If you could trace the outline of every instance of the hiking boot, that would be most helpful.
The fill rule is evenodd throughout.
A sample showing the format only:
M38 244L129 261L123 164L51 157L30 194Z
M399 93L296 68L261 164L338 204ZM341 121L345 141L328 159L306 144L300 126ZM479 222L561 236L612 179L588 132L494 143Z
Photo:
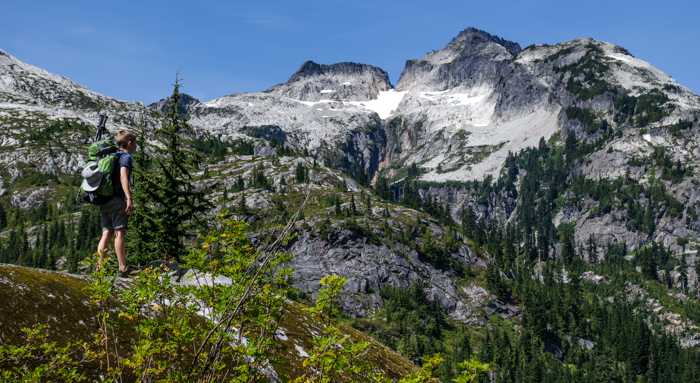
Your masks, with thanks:
M137 275L141 270L135 269L133 268L129 265L128 264L125 270L119 270L118 272L118 276L122 278L127 278L131 276Z

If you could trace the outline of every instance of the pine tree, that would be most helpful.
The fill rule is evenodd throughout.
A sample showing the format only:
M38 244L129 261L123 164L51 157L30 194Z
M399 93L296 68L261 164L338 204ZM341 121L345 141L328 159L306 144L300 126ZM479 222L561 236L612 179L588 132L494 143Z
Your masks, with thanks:
M245 195L246 194L242 193L238 208L237 209L237 213L243 215L245 215L249 213L248 208L247 210Z
M567 229L564 233L564 237L562 245L562 257L567 264L572 264L575 254L575 250L572 235Z
M356 207L354 195L352 195L351 198L351 214L354 215L352 216L357 215L357 209Z
M680 263L678 267L679 276L679 280L683 294L685 294L686 290L688 275L688 266L685 252L683 252L681 258Z
M655 252L651 249L646 248L642 252L642 275L649 279L658 279L657 266L656 256Z
M55 247L59 249L62 249L67 245L68 241L65 227L65 223L62 221L58 226L58 234L57 234Z
M598 261L597 250L597 246L592 233L590 233L589 238L587 242L587 250L589 261L589 263L597 263Z
M335 214L336 216L340 216L342 214L341 207L340 198L336 198L335 201Z
M182 238L194 230L206 228L205 213L213 207L207 197L209 189L196 190L191 175L200 159L194 150L185 148L179 134L193 132L192 127L180 119L178 108L180 82L177 76L173 93L170 98L172 102L166 116L168 123L154 132L161 145L145 147L143 130L139 138L140 155L136 156L134 169L135 183L133 195L137 206L133 219L138 224L128 232L130 237L127 241L130 263L144 263L164 257L178 259L187 251ZM137 167L141 159L147 166ZM155 154L151 157L148 153L149 149Z
M303 183L305 180L305 171L304 167L301 162L302 161L298 161L296 167L295 171L296 183Z
M0 205L0 230L3 230L6 226L7 228L7 219L6 212L1 203Z
M423 253L429 259L434 262L438 262L440 259L440 250L434 237L432 234L430 227L427 227L424 233L423 238L423 243L420 249L421 253Z

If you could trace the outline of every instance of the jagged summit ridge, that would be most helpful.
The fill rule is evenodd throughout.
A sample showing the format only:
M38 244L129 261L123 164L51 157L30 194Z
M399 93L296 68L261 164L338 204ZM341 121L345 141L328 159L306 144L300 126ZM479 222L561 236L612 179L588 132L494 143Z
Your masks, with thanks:
M512 56L517 56L522 50L519 44L499 37L496 35L492 35L482 30L470 27L460 32L447 46L462 45L463 50L467 52L477 52L481 51L484 44L493 43L497 44L505 48Z
M408 60L395 89L399 91L417 90L422 91L441 91L454 88L466 82L472 82L481 78L491 78L495 75L502 75L497 71L506 67L506 63L497 68L492 68L491 62L501 62L514 59L522 50L518 43L512 42L473 28L467 28L450 41L443 49L430 52L421 59Z
M270 89L271 92L300 101L316 101L323 100L346 101L369 101L377 98L380 92L387 91L392 89L387 73L380 68L365 64L345 62L329 65L319 64L312 61L307 61L291 76L287 83L280 84Z

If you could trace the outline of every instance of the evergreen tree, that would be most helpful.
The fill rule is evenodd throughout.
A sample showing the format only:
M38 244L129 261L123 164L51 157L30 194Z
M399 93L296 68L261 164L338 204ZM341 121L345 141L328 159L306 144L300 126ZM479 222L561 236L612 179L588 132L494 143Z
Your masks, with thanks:
M575 247L574 247L572 235L569 230L564 230L564 237L562 245L562 259L568 264L572 264L575 254Z
M589 238L587 242L587 247L588 259L590 263L597 263L598 261L597 250L597 246L592 233L590 233Z
M295 171L296 183L303 183L305 180L305 171L304 167L301 162L302 161L298 161L296 167Z
M65 224L62 220L58 226L58 234L57 232L55 247L59 249L63 249L67 244L68 240L66 232Z
M383 176L379 176L375 185L374 190L375 195L382 199L387 200L393 200L392 196L392 192L389 186L387 178Z
M351 214L354 215L352 216L357 215L357 209L356 207L354 195L352 195L351 198Z
M429 259L433 262L437 262L440 261L440 250L435 239L432 234L430 227L427 227L422 237L423 241L420 251Z
M679 280L683 294L687 293L686 292L686 289L688 277L688 266L685 252L683 252L681 258L680 263L678 267L679 276Z
M180 134L193 132L192 127L180 119L178 108L180 82L177 76L173 93L170 98L172 102L166 116L168 123L153 133L162 145L147 147L139 145L141 155L136 158L134 169L136 185L132 194L139 207L135 211L132 221L139 223L127 233L131 236L127 241L130 250L128 256L133 264L144 263L163 257L178 259L187 251L183 240L184 236L197 229L206 229L205 213L213 207L206 196L211 192L207 189L196 190L191 175L200 159L194 150L187 149L180 138ZM148 166L138 168L139 160L143 160ZM149 149L154 153L153 158L147 154ZM140 141L144 143L142 130Z
M245 195L246 194L242 193L240 201L237 209L237 213L243 215L245 215L249 213L249 212L246 205L246 200Z
M0 230L3 230L6 226L7 228L7 219L6 212L1 203L0 205Z
M335 201L335 214L336 216L340 216L342 213L341 209L341 205L340 198L336 198Z
M642 271L642 275L649 279L658 279L657 266L656 253L652 249L648 248L642 250L642 266L641 264Z

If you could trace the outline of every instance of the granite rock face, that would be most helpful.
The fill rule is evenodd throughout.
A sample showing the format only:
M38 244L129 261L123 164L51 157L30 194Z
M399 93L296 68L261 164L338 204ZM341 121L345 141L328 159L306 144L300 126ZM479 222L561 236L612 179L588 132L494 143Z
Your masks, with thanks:
M181 117L186 118L190 107L201 102L199 100L189 95L184 93L180 93L180 98L178 101L178 113ZM172 104L170 98L166 98L154 103L150 104L149 107L154 110L158 112L164 116L167 115L169 109Z
M318 64L308 60L291 76L287 83L277 85L269 89L267 93L274 93L300 101L318 101L322 100L345 101L366 101L377 99L379 93L391 90L388 74L380 68L369 65L346 62L329 65Z
M371 243L368 238L359 236L353 231L338 228L326 239L319 238L318 233L302 232L287 249L293 257L289 265L294 269L295 287L314 296L318 289L320 278L333 274L349 277L344 289L346 295L342 300L343 309L351 315L358 317L366 317L383 307L383 300L376 294L384 287L407 287L416 282L423 285L428 299L437 299L447 314L464 323L469 323L470 319L480 317L469 305L470 294L457 287L455 273L450 270L438 269L413 249L400 243L392 245ZM465 265L473 265L477 267L484 267L484 261L474 256L467 246L462 246L450 257ZM389 220L391 225L402 225L397 221ZM491 294L482 288L484 294Z
M521 52L520 46L516 43L508 41L473 28L468 28L461 32L443 49L431 52L421 59L408 60L397 85L397 91L441 91L458 87L465 83L487 79L492 79L494 83L500 76L509 73L507 60L511 60ZM501 63L504 65L492 65L495 63Z

